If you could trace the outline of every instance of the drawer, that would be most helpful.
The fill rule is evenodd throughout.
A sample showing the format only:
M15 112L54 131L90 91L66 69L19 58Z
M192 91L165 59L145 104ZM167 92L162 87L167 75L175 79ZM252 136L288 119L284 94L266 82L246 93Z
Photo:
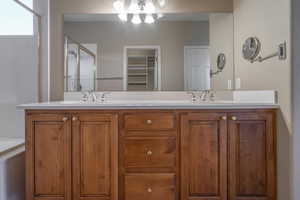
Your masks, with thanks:
M176 165L176 137L160 137L158 138L128 138L124 140L124 164L125 168L174 168Z
M175 127L175 115L171 113L135 113L133 114L129 114L125 115L124 119L124 123L125 129L130 130L165 130L174 129Z
M176 198L176 183L174 174L134 174L130 175L126 175L125 178L125 200L175 200Z

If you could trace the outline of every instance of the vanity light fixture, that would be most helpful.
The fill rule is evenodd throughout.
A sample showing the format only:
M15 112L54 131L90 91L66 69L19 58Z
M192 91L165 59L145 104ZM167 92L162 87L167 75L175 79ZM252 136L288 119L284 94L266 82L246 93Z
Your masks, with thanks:
M140 16L138 14L134 14L131 21L133 24L141 24L142 22Z
M166 5L166 0L116 0L112 3L114 8L118 14L119 19L124 22L131 21L131 23L136 24L140 24L144 22L144 23L151 24L155 22L157 20L163 17L162 13L158 13L158 10ZM128 6L126 8L126 5L130 5Z
M150 24L154 23L155 21L155 20L151 14L147 14L145 18L145 23Z

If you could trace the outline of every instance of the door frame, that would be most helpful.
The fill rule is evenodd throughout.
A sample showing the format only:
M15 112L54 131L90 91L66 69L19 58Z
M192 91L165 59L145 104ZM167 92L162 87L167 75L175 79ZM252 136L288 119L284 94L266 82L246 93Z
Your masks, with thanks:
M127 67L127 53L128 49L153 49L157 50L157 90L160 91L161 91L161 71L162 73L161 66L161 47L158 45L126 45L125 47L124 45L123 56L123 90L126 91L127 91L127 72L128 74Z
M186 92L188 89L188 71L187 56L186 57L187 50L192 49L208 49L208 50L210 49L209 45L186 45L188 46L184 46L184 88Z

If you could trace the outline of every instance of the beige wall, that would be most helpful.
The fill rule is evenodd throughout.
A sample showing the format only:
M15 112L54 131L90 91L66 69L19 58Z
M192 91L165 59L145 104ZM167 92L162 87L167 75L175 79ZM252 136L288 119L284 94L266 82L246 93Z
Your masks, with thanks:
M208 21L204 22L177 22L163 21L152 25L142 24L137 26L130 23L112 22L66 22L64 29L65 33L81 43L97 43L98 47L98 70L97 77L123 77L123 59L124 47L129 45L149 45L160 46L161 50L162 90L174 91L178 90L180 91L184 90L184 45L209 45L209 25ZM111 89L117 89L122 90L123 86L121 81L113 81L120 85L116 88L116 83L109 82L115 87Z
M109 13L113 12L112 4L112 0L56 0L52 0L48 3L50 3L50 42L50 86L50 100L59 100L63 99L63 88L64 84L63 77L63 32L63 14L70 13ZM161 12L175 13L192 12L232 12L232 0L169 0L167 8Z
M234 40L233 33L234 29L233 24L233 14L223 13L218 13L216 14L210 14L209 20L210 26L209 35L210 33L210 62L212 66L213 71L217 71L217 58L220 53L224 53L226 57L226 64L224 70L220 73L212 77L212 88L215 90L228 90L228 80L231 80L233 87L234 71Z
M290 13L290 0L234 0L234 21L235 29L234 33L235 39L235 74L236 78L241 78L241 89L249 90L254 89L274 89L278 91L279 101L281 109L279 113L278 126L278 200L290 200L290 181L291 177L290 156L291 116L291 75L290 42ZM267 55L275 52L279 43L287 41L288 59L280 62L277 58L264 61L263 63L256 63L252 64L243 59L241 52L242 44L248 36L255 36L259 38L262 44L262 54Z

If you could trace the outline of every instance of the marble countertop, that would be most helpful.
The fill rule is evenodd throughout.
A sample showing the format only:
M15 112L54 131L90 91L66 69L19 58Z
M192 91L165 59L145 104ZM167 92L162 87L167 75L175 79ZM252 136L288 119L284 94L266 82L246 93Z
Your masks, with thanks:
M245 101L241 102L228 100L228 101L199 102L185 101L173 101L175 100L167 101L144 101L140 100L138 101L112 101L101 103L85 103L78 101L65 101L49 102L41 103L25 104L17 106L17 109L22 110L65 110L75 109L73 110L96 109L100 110L107 109L109 110L114 109L274 109L279 108L278 104L253 101L254 102L248 101L250 102Z

